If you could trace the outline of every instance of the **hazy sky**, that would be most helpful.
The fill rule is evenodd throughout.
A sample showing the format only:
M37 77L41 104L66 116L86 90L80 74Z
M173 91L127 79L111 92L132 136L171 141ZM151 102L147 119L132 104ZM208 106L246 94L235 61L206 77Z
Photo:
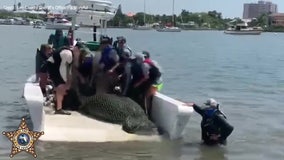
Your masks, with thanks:
M191 12L196 12L213 10L217 10L218 12L222 12L223 16L232 18L235 17L242 17L243 8L243 4L246 3L257 2L257 0L175 0L175 14L179 14L183 8ZM173 0L146 0L146 12L150 14L172 14L172 6ZM122 5L122 9L123 13L134 12L143 12L144 8L144 0L110 0L115 6ZM48 5L62 5L67 4L71 0L16 0L17 3L21 2L23 6L27 5L31 5L38 4L42 2L46 3ZM270 1L278 5L278 12L284 12L284 0L272 0ZM0 4L1 8L6 5L13 5L15 0L0 0Z

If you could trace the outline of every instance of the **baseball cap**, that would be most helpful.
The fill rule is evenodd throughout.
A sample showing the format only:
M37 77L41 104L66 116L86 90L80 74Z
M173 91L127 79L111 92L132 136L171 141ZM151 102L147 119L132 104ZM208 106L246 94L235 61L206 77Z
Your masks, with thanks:
M131 59L137 59L135 60L139 63L143 63L143 62L145 59L143 54L141 53L137 53L133 54L130 58Z
M217 107L217 103L218 104L216 100L212 98L210 98L203 104L208 105L213 107Z
M150 53L147 51L142 51L142 55L143 54L145 58L150 58Z
M112 39L106 36L102 36L104 37L101 37L100 42L100 44L111 44L112 43Z

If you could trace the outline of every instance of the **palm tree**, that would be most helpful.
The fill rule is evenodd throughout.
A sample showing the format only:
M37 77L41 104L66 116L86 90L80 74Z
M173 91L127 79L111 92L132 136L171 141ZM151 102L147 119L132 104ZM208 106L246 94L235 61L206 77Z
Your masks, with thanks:
M20 3L19 1L17 5L19 9L21 6L21 2Z

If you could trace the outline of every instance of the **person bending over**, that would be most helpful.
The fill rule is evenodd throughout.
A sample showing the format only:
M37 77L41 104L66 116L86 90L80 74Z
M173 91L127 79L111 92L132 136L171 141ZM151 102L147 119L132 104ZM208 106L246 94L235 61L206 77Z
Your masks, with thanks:
M201 107L193 103L186 103L190 106L193 106L194 110L202 116L201 127L201 137L204 143L208 145L212 145L221 144L226 145L227 139L227 137L231 134L234 129L234 127L228 123L227 118L222 112L219 108L219 105L215 99L211 98L205 102L206 107Z
M50 78L52 81L54 85L56 94L56 105L55 114L58 114L71 115L71 113L63 110L62 107L62 103L64 96L65 94L66 96L66 91L70 89L71 83L71 65L73 61L73 52L79 52L79 49L76 45L72 50L64 47L59 50L55 51L53 54L47 61L48 70Z

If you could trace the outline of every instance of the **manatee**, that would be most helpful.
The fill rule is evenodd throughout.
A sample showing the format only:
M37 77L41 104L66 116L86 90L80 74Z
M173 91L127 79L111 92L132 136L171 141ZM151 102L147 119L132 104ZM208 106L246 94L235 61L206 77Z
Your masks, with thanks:
M122 128L125 132L135 134L152 135L157 133L156 127L153 122L149 120L147 116L142 109L136 102L131 99L127 97L120 96L113 94L97 94L87 98L80 108L80 112L96 119L108 122L122 125Z

